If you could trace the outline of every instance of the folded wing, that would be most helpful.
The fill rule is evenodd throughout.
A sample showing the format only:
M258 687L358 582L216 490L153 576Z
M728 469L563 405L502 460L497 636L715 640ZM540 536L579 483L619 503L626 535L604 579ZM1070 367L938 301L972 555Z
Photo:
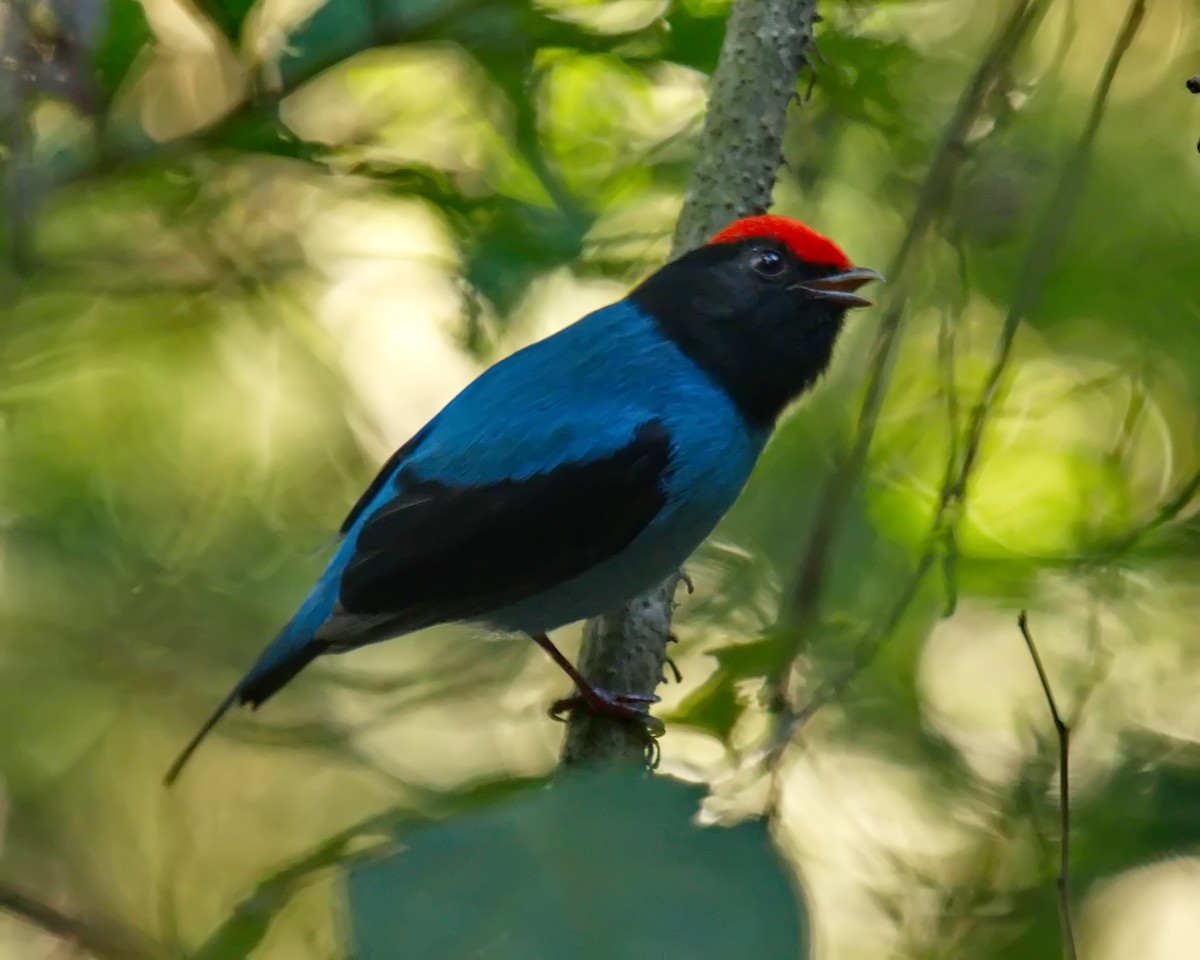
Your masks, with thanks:
M459 485L423 478L401 465L394 480L398 495L374 509L363 521L341 578L337 608L317 634L318 641L343 649L435 623L480 618L489 612L529 598L618 554L650 524L666 502L662 478L670 463L670 438L662 422L651 419L637 428L629 442L603 457L560 465L525 478L480 485Z

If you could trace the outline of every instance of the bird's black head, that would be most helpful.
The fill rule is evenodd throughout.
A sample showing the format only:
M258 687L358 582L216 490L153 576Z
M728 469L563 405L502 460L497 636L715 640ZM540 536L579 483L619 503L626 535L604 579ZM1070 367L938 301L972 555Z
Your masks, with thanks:
M716 235L709 243L664 266L632 292L629 299L653 316L665 334L729 394L750 424L769 427L788 404L807 389L827 367L847 309L871 304L855 292L864 283L881 279L874 271L854 267L839 246L797 221L775 216L757 216L739 220Z

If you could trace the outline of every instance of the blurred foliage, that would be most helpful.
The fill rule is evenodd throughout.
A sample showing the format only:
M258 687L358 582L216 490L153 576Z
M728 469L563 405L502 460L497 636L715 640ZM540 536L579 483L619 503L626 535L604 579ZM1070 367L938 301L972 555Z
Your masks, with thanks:
M357 955L365 960L382 960L403 951L433 960L471 956L533 960L537 958L656 958L665 956L793 958L802 954L808 930L788 866L781 860L761 823L744 823L726 830L703 829L689 822L705 791L668 778L588 773L472 816L397 836L399 851L356 867L350 875L349 898ZM614 816L614 811L636 811L636 816Z
M944 143L946 125L1014 5L1010 0L827 0L818 62L791 117L776 206L833 235L860 264L892 265L937 156L953 174L933 191L936 229L909 255L894 360L878 427L826 564L818 614L801 651L785 613L826 476L853 438L878 317L855 318L825 384L785 420L741 502L690 568L698 589L678 613L680 684L664 685L663 775L645 785L543 785L561 732L543 716L562 679L527 641L444 628L317 665L261 714L231 717L172 794L158 787L166 762L300 598L338 522L377 464L486 363L618 296L666 256L728 11L726 0L14 0L4 6L0 99L0 883L81 922L95 937L42 929L0 910L0 958L60 957L62 935L93 955L289 958L376 957L408 937L421 956L463 956L511 931L508 956L799 955L809 907L818 958L1057 958L1057 778L1047 708L1014 621L1026 607L1072 731L1072 867L1085 957L1192 957L1200 882L1200 656L1194 626L1200 613L1200 294L1196 104L1183 87L1200 57L1198 9L1188 0L1154 0L1119 69L1060 237L1029 272L1127 2L1054 0L991 74L961 142ZM960 502L931 534L1012 306L1032 285ZM771 765L768 699L797 654L786 695L822 704Z

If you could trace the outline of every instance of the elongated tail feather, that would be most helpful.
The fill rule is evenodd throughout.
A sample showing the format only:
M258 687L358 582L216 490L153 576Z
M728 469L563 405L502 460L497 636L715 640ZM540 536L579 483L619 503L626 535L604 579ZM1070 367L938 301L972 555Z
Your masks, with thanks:
M168 770L163 780L164 786L169 787L175 783L191 756L227 711L235 702L239 695L239 688L235 687L219 705L183 749Z
M236 704L249 705L255 709L289 682L306 666L328 649L326 642L314 640L314 634L331 612L337 594L337 580L327 572L297 613L266 648L250 670L221 702L168 769L163 781L165 786L171 786L178 778L189 759L227 711Z

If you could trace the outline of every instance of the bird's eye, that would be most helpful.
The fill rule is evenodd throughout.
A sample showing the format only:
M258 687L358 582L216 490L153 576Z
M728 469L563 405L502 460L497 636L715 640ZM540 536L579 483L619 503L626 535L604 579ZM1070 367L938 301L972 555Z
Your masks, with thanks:
M756 273L765 278L779 278L785 271L787 265L785 259L781 253L772 249L767 249L755 253L751 262L752 267Z

